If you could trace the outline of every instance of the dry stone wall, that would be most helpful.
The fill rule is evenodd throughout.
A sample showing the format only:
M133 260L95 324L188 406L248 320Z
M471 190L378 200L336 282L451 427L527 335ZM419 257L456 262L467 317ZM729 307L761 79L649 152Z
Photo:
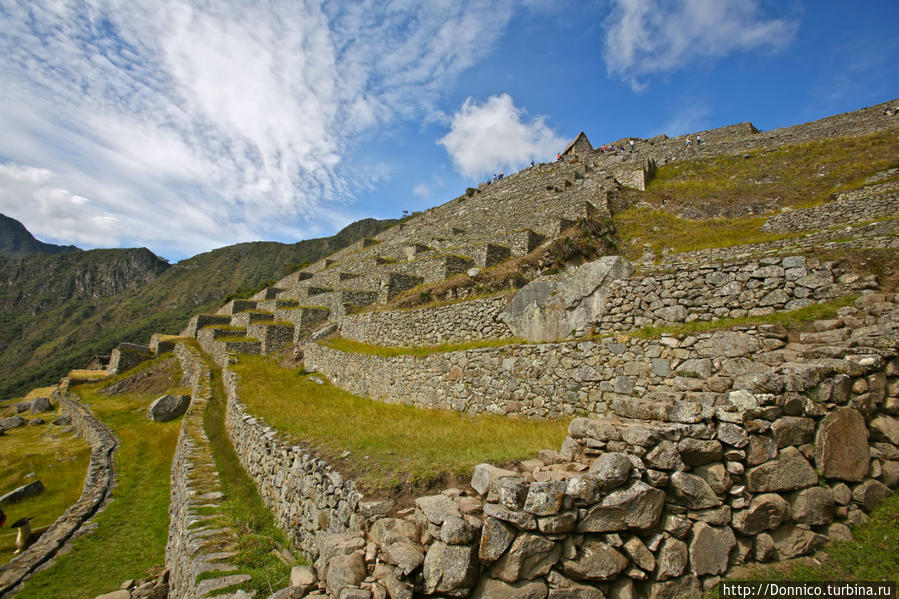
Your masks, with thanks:
M496 319L509 301L509 297L505 295L498 297L482 298L430 308L406 310L366 312L345 317L339 323L340 334L347 338L371 344L405 346L438 344L510 337L511 333L506 325Z
M451 489L415 500L415 508L397 511L385 502L367 502L327 464L282 440L277 432L250 415L239 401L239 379L228 373L228 430L238 453L280 522L315 559L320 584L334 597L446 595L467 597L679 597L699 594L739 564L782 560L812 552L828 539L844 539L899 482L899 308L893 295L867 293L832 320L819 321L792 344L781 327L766 325L682 337L527 345L383 361L371 355L340 368L354 379L399 383L422 372L419 393L427 383L439 391L429 407L452 407L439 394L452 394L450 383L466 387L471 396L522 389L519 406L496 402L497 410L539 416L582 409L603 418L574 418L560 451L545 451L507 471L487 464L476 467L470 489ZM333 350L310 344L306 363L321 368ZM394 387L385 399L404 401L401 387ZM533 389L540 389L542 404L527 401Z
M837 262L823 262L816 257L795 256L765 256L698 265L689 263L671 264L644 268L632 275L603 285L602 305L596 317L573 329L566 325L558 338L570 335L581 336L591 332L621 331L641 327L769 314L776 311L796 309L835 298L846 293L876 288L876 278L867 273L850 272ZM348 316L340 319L340 333L347 338L374 344L405 346L504 338L529 335L515 332L523 326L513 326L503 313L509 302L509 296L467 301L424 309L393 311L376 311Z
M760 230L774 232L785 232L820 229L856 223L899 214L899 196L895 192L899 187L899 183L883 184L891 189L892 194L878 194L876 190L863 190L848 194L841 194L835 201L810 208L782 212L769 218Z
M752 562L780 561L811 553L829 539L851 539L851 526L864 522L869 512L899 484L899 367L895 297L869 294L834 321L822 321L794 349L761 341L779 338L770 332L756 337L740 330L705 347L715 355L777 364L746 376L709 411L681 423L659 418L653 410L630 417L574 418L560 452L546 451L507 470L486 464L476 467L469 489L452 489L416 499L415 508L365 520L364 530L322 537L316 569L330 596L358 597L444 595L459 597L505 597L676 598L700 595L736 566ZM754 337L761 344L742 356ZM716 368L716 358L707 358L709 368ZM683 343L702 346L703 338Z
M172 464L169 514L170 520L165 562L169 573L169 599L190 599L210 597L242 597L240 586L252 580L249 575L236 573L234 566L227 561L234 553L220 548L236 546L236 537L232 530L218 527L222 517L221 504L223 498L210 444L203 427L203 416L211 396L210 370L199 354L184 343L178 343L174 349L182 370L182 385L191 389L191 403L183 418ZM220 590L238 584L234 591L226 595L215 594ZM217 573L210 577L209 572Z
M255 482L260 495L274 514L277 525L289 535L303 552L316 558L319 551L317 540L321 535L361 530L361 523L356 515L362 495L355 488L354 483L343 479L342 475L320 458L298 446L285 442L276 431L257 418L250 415L238 395L239 377L226 369L223 373L228 400L226 423L228 434L243 467Z
M41 565L54 556L77 531L88 518L92 517L106 500L115 480L113 457L118 441L110 429L103 424L82 404L60 394L55 394L64 415L70 418L71 424L78 433L92 447L82 492L78 500L61 515L37 541L9 562L0 567L0 597L15 589Z
M690 264L668 265L659 269L648 268L633 277L612 283L608 291L606 308L595 320L596 331L625 330L636 327L769 314L777 311L798 309L819 301L826 301L852 291L876 287L876 279L865 273L849 272L836 262L823 262L818 259L798 255L761 257L757 259L701 265Z

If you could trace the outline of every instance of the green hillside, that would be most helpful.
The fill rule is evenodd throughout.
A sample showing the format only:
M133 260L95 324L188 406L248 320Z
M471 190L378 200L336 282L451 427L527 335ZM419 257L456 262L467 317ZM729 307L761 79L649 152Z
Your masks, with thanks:
M93 355L107 355L116 344L126 341L145 344L152 333L178 333L192 314L217 309L225 296L248 296L257 289L280 278L303 263L315 261L359 239L377 234L396 221L365 219L349 225L334 236L286 244L274 242L253 242L228 246L170 265L146 249L96 250L55 255L40 254L18 258L0 258L0 320L0 398L19 395L31 388L57 382L69 369L83 367Z

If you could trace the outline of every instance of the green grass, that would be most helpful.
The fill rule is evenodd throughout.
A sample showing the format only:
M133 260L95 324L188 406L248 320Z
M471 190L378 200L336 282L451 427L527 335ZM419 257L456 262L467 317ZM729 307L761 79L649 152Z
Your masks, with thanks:
M408 485L425 487L448 473L457 476L468 476L476 464L484 462L505 463L532 457L538 450L559 447L567 432L567 421L538 421L486 415L473 416L451 411L421 409L402 405L388 404L358 397L337 388L326 382L318 385L308 373L280 367L269 357L244 356L239 364L231 367L240 377L239 390L241 398L252 413L265 419L272 427L324 455L344 475L353 478L371 494L388 494ZM325 380L318 373L315 378Z
M327 339L320 342L321 344L336 350L349 353L358 353L388 357L407 355L418 356L425 356L437 353L503 346L527 342L521 338L510 338L494 340L485 340L457 343L449 343L437 345L419 346L386 346L374 345L344 338L337 337Z
M212 397L204 414L204 429L209 439L225 499L222 505L223 525L237 532L237 555L229 560L242 573L249 574L253 580L242 587L246 590L257 590L259 596L267 596L276 590L288 586L290 567L275 556L273 550L284 550L290 546L285 534L276 527L272 513L262 501L252 480L243 469L225 430L225 393L222 385L221 370L206 357L206 361L212 372Z
M770 233L760 231L760 227L767 221L766 217L721 218L698 220L682 219L666 211L640 207L628 209L615 214L612 219L616 229L616 235L622 242L619 246L626 257L636 259L642 255L644 242L658 255L666 248L678 253L703 249L762 243L798 237L801 233ZM630 240L639 240L635 244Z
M840 308L853 305L858 298L859 294L850 294L827 302L817 303L791 311L777 312L768 315L752 316L704 321L700 321L656 327L644 327L624 334L634 337L645 339L654 338L664 335L672 335L679 336L732 328L736 326L767 324L777 324L789 328L797 328L809 322L821 319L827 319L835 317Z
M163 562L168 529L170 467L180 425L179 419L163 423L149 421L145 415L148 404L160 393L128 393L111 396L102 394L98 391L111 381L81 386L76 391L101 421L112 429L120 441L115 457L117 480L107 507L93 519L99 525L93 533L80 537L73 542L71 552L59 557L52 567L35 575L17 597L24 599L53 597L57 599L81 599L118 589L123 580L141 578L148 569ZM110 380L116 381L133 374L133 370ZM177 367L173 366L173 381L177 379Z
M826 201L833 192L854 189L863 185L865 179L874 174L899 165L899 138L896 128L862 137L828 139L787 146L774 150L753 150L739 156L724 156L691 161L682 161L659 167L654 178L647 187L647 191L681 201L723 203L762 198L780 198L780 205L806 206Z
M23 517L33 516L32 529L38 529L50 525L80 497L89 459L90 449L86 442L60 427L49 424L56 416L55 411L38 415L49 422L38 426L25 426L10 430L0 437L0 495L39 479L46 489L42 494L4 507L9 524ZM0 529L0 564L7 562L13 556L16 531L7 527Z
M815 560L804 559L792 560L787 564L753 564L739 574L739 580L793 582L852 581L890 581L899 582L899 529L896 524L899 519L899 493L893 492L871 514L868 522L853 529L854 540L828 544L814 556ZM705 597L719 597L718 587Z

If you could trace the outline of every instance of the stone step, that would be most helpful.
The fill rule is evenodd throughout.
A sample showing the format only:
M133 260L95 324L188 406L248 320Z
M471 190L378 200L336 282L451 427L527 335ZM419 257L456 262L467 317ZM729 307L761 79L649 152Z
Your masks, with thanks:
M312 278L313 274L304 270L292 273L281 279L276 283L275 287L282 289L292 289L300 286L302 282ZM277 298L280 295L276 295Z
M226 337L246 337L246 328L234 327L229 324L227 325L209 325L198 331L197 338L201 343Z
M150 351L157 355L157 356L174 350L175 345L180 341L186 340L188 337L180 335L168 335L156 333L151 336L149 347Z
M217 314L225 314L232 315L244 311L255 309L257 304L255 300L241 299L235 299L230 301L217 311Z
M282 348L295 343L295 324L288 322L267 322L263 323L254 323L247 326L247 335L260 341L260 351L263 355L267 355Z
M275 313L273 312L278 309L297 307L300 303L296 300L288 299L269 299L257 303L257 309L263 311Z
M271 312L256 310L241 312L233 315L230 324L235 327L246 328L251 324L269 322L274 321L274 314Z
M284 287L271 286L263 289L251 297L251 299L256 301L267 300L273 299L277 297L278 293L284 290Z
M393 272L386 275L382 280L379 301L384 302L388 301L397 295L424 282L424 278L420 276Z
M188 325L182 332L184 336L195 337L200 329L210 325L225 325L230 324L231 316L223 314L198 314L190 318Z
M276 321L284 321L289 322L300 328L307 329L326 321L330 315L330 309L322 306L298 306L293 307L276 309L274 313Z

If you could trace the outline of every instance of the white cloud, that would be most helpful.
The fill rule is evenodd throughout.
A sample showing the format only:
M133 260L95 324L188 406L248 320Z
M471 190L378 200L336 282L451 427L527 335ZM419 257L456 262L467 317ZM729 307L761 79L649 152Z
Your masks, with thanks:
M0 131L0 158L48 172L55 188L86 199L88 209L117 218L118 229L111 229L107 220L85 220L82 234L71 241L90 245L143 244L170 254L185 255L221 245L255 239L296 239L323 234L350 221L353 196L384 176L381 168L363 169L346 163L346 156L378 128L399 120L433 113L439 92L490 50L511 16L511 8L482 0L464 3L441 0L425 3L368 1L348 3L302 0L194 2L187 0L85 0L61 3L50 0L34 0L27 3L0 3ZM34 231L59 229L59 223L37 210L24 223ZM23 213L9 194L1 194L0 213ZM53 206L66 205L57 197Z
M419 184L413 187L412 192L415 195L421 200L426 202L430 197L430 190L428 186L424 184Z
M662 133L672 136L677 136L702 130L708 127L708 119L711 112L708 106L704 102L693 99L692 100L676 103L674 112L662 126L651 135L655 135Z
M624 78L636 91L646 86L641 79L654 74L677 69L703 58L718 58L736 51L762 50L777 52L793 41L798 24L788 19L769 19L763 15L757 0L614 0L614 8L605 21L604 57L609 74Z
M529 121L524 121L525 111L515 106L512 98L507 93L490 97L484 104L478 104L471 98L466 99L458 111L451 116L450 131L437 142L444 147L450 156L457 171L466 177L475 178L504 169L511 171L519 169L531 160L542 161L552 157L563 148L567 140L559 136L546 125L543 117L537 117Z
M30 232L40 239L86 245L109 245L110 241L117 241L116 227L118 223L115 217L92 205L89 199L55 185L57 177L49 170L9 163L0 165L0 205L12 207L6 214L25 223L39 223L38 227L29 227Z

